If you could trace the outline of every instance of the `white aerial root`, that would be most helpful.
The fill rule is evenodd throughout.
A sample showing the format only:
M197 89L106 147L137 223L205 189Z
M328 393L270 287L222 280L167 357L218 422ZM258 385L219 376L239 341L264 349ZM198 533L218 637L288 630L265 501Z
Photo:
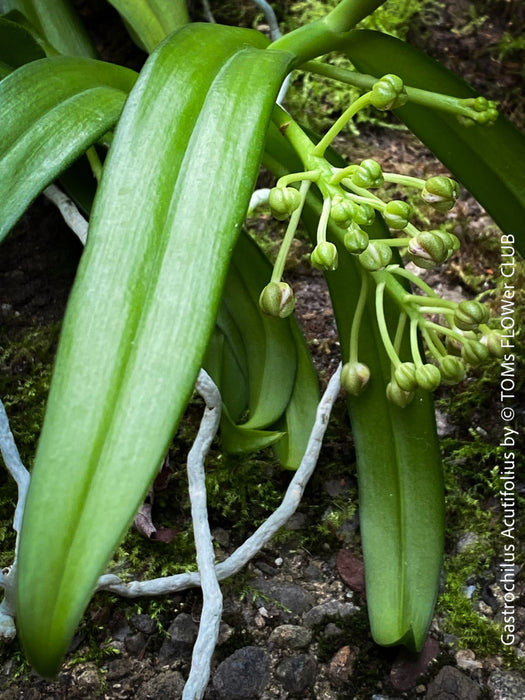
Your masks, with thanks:
M56 205L67 224L80 240L85 245L87 239L88 223L79 211L74 202L55 185L50 185L44 190L43 194Z

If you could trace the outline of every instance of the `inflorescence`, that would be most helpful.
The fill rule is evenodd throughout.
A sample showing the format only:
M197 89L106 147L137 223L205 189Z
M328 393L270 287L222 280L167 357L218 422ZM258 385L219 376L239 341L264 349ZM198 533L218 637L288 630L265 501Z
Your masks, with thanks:
M391 363L391 377L386 389L387 398L398 406L407 406L418 388L433 392L440 384L456 384L465 377L466 366L478 367L491 356L501 356L500 336L487 325L489 314L484 304L474 300L458 302L442 299L420 278L394 261L394 248L405 252L407 258L420 268L431 269L444 263L461 247L458 237L442 229L421 231L412 222L414 212L412 206L402 199L385 200L371 191L389 183L418 190L421 200L440 213L446 213L453 207L460 193L459 183L443 175L423 179L384 171L376 160L370 159L341 168L333 167L325 157L325 152L337 134L358 111L371 105L380 110L394 109L406 103L408 95L401 79L394 75L386 75L372 85L370 89L354 101L319 142L315 145L283 109L276 108L274 120L301 157L305 171L282 176L270 192L269 203L273 216L281 221L290 219L274 268L271 280L261 293L260 304L263 311L271 316L286 317L294 311L295 299L291 287L282 280L284 266L310 187L315 183L322 196L315 246L311 254L311 265L327 273L336 269L341 248L358 261L361 272L361 291L355 307L351 330L348 362L343 366L341 382L350 394L359 395L370 380L370 370L359 358L359 327L368 302L371 282L376 285L374 311L382 343ZM494 103L481 98L457 101L457 116L465 121L469 110L475 113L476 121L483 124L492 124L497 116ZM385 292L396 302L399 313L394 339L390 336L384 310ZM377 212L396 237L370 238L367 229L374 221ZM403 340L408 336L409 359L401 359ZM407 291L409 281L418 293ZM327 234L340 245L328 240Z

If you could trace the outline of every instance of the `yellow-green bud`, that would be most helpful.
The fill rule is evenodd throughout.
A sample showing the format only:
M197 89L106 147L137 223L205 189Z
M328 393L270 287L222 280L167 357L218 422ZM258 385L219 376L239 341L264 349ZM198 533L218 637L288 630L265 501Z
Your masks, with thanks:
M369 235L361 229L356 223L350 225L344 237L344 245L347 251L352 254L357 255L363 252L369 245Z
M359 226L366 226L370 225L374 222L375 218L375 211L373 207L365 203L358 205L355 213L353 219Z
M344 364L341 371L341 383L346 392L352 395L357 396L364 390L370 378L370 369L364 364L359 362L349 363Z
M447 259L448 249L440 236L435 231L429 231L420 233L411 239L408 246L408 254L410 259L419 267L426 269L431 269L442 263Z
M284 318L293 313L296 301L291 287L286 282L270 282L262 291L259 300L260 307L264 313L270 316L280 318Z
M447 355L440 360L440 371L444 383L450 385L459 383L464 379L465 373L465 368L463 363L459 357Z
M394 109L400 107L406 103L408 98L402 80L399 76L391 74L385 75L373 85L370 101L373 106L380 110Z
M439 370L435 365L429 364L425 364L419 366L416 370L416 379L419 386L424 390L432 392L441 384L441 374Z
M269 197L269 203L272 215L278 220L282 221L288 218L301 204L301 196L298 190L292 187L275 187L270 190Z
M350 199L339 196L333 197L330 213L331 217L336 224L344 228L350 225L356 214L358 209L358 205Z
M480 323L485 323L489 317L489 310L482 304L474 300L467 300L459 303L454 313L454 322L457 327L464 331L471 331L476 330Z
M338 261L338 252L336 246L330 242L325 241L317 244L311 254L311 263L313 267L325 271L332 271L337 269Z
M505 350L502 346L501 339L502 341L502 334L495 330L491 330L480 338L480 342L487 347L488 350L491 355L500 358L504 357Z
M413 362L404 362L397 367L394 373L394 378L399 387L404 391L409 392L415 391L418 386L418 382L416 378L416 368Z
M400 230L405 228L409 224L412 213L412 209L409 204L401 200L391 200L386 205L382 213L385 223L391 228Z
M390 262L392 258L392 250L387 244L382 242L370 241L368 247L359 256L359 261L363 268L369 271L376 271L385 268Z
M402 390L393 378L387 385L386 390L386 395L388 400L392 403L402 408L406 407L410 403L414 397L414 392L410 392Z
M354 171L351 176L352 181L356 186L367 189L373 187L378 187L382 185L384 181L382 170L380 164L376 161L372 159L364 159L361 163Z
M489 352L486 346L477 340L468 340L463 345L461 353L463 360L472 366L476 367L486 362L489 357Z
M435 230L431 232L437 236L440 237L447 249L447 259L455 252L460 248L460 243L459 238L455 235L443 230Z
M444 213L450 210L454 205L460 193L459 184L452 179L445 176L435 176L427 180L421 194L422 199L429 204L440 213Z

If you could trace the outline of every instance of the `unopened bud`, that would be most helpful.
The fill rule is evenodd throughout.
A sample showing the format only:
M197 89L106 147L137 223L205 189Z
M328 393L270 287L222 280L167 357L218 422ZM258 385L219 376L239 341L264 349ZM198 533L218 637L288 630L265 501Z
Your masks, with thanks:
M369 271L376 271L385 268L390 262L392 258L392 249L385 243L377 241L370 241L368 247L359 256L359 261L363 268Z
M339 196L335 196L332 201L331 209L330 213L331 217L336 224L344 228L345 228L351 224L357 212L358 205L350 199Z
M480 342L487 347L490 354L495 357L501 358L505 355L505 350L502 346L501 339L502 341L502 334L495 330L491 330L480 338Z
M394 373L394 378L400 388L405 391L411 392L418 388L418 382L416 378L416 368L413 362L404 362L397 367Z
M384 181L383 174L380 164L376 161L372 159L364 159L361 163L354 171L351 176L352 181L356 186L367 189L374 187L378 187L382 185Z
M347 251L352 254L357 255L363 252L369 245L369 235L361 229L357 224L351 224L344 236L344 245Z
M370 370L365 364L358 362L349 363L344 364L341 371L341 383L346 392L357 397L364 390L370 378Z
M450 210L454 205L460 193L459 184L452 179L445 176L435 176L427 180L421 194L422 199L429 204L440 213L444 213Z
M443 230L435 230L431 232L440 237L447 249L447 259L455 252L460 248L460 243L459 238L455 235Z
M372 93L370 101L373 106L380 110L394 109L400 107L406 103L408 98L402 80L399 76L391 74L386 74L372 86Z
M288 218L301 204L301 196L298 190L292 187L275 187L270 190L269 197L269 203L272 215L278 220L282 221Z
M396 381L393 379L387 384L386 391L386 395L388 400L392 403L402 408L406 407L410 403L414 397L414 393L406 391L400 388Z
M419 267L426 269L431 269L441 264L447 259L448 249L440 236L433 231L422 232L410 240L408 247L408 254L411 260Z
M465 368L463 363L459 357L447 355L440 360L440 370L443 381L446 384L452 385L460 382L464 379L465 373Z
M399 230L404 229L409 224L412 213L412 209L409 204L401 200L391 200L386 205L382 213L385 223L391 228Z
M311 258L310 260L313 267L325 271L332 271L337 269L338 261L338 252L336 246L330 242L325 241L317 244L311 254Z
M262 291L259 300L259 305L263 312L272 317L284 318L293 313L296 303L292 288L286 282L270 282Z
M474 367L476 367L486 362L489 357L489 352L486 346L477 340L468 340L463 345L461 354L464 361Z
M366 226L370 225L374 222L375 218L375 211L373 207L365 203L358 205L355 213L353 219L358 226Z
M423 389L430 392L434 391L441 383L441 374L439 370L435 365L429 364L425 364L419 366L416 370L416 379L419 386Z
M489 317L489 312L486 306L474 300L466 300L459 303L454 313L454 322L457 327L464 331L471 331L476 330L480 323L485 323Z

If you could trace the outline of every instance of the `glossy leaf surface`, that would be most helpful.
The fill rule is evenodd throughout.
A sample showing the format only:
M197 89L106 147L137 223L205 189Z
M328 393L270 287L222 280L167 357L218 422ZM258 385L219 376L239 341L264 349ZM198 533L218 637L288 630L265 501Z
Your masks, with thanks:
M261 50L267 43L263 36L249 30L198 24L183 28L162 44L148 60L127 102L108 157L92 213L88 240L67 310L21 533L18 596L18 622L21 639L29 659L42 675L55 673L103 568L130 523L158 469L192 390L214 323L229 258L254 185L272 106L291 59L288 54Z

